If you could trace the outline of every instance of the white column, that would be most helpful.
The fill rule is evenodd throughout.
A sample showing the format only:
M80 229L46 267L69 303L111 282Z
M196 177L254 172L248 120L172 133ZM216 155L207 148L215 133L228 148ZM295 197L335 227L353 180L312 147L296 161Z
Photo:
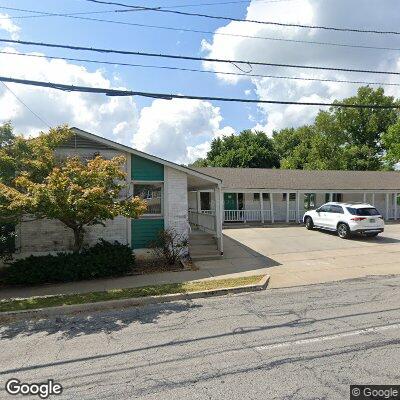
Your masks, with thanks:
M215 199L215 214L216 232L218 248L218 249L222 255L223 253L223 242L222 229L223 213L222 194L221 189L222 188L218 187L214 189Z
M264 214L263 210L264 212L263 197L263 193L260 192L259 194L260 198L260 204L261 220L262 225L265 221L264 220Z
M333 193L329 193L329 202L332 202L333 200Z
M363 203L366 203L366 193L363 193Z
M200 214L201 210L201 202L200 191L197 191L197 210Z
M286 221L288 224L289 220L290 203L290 193L286 193Z
M398 193L394 193L394 219L397 220L398 207L397 202Z
M274 213L274 208L273 197L273 193L270 193L270 199L271 215L271 223L274 223L275 222Z
M297 222L300 222L300 193L298 192L296 192L296 214Z
M375 206L375 193L372 193L372 204L371 205Z
M386 220L389 220L389 193L386 193L385 198L386 202L385 200L385 205L386 211L385 209L386 213L385 211L386 216Z

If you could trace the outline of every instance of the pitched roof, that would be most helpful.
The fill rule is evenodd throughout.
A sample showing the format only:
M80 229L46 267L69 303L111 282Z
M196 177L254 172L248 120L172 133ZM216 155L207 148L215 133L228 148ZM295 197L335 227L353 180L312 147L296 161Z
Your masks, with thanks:
M228 168L207 167L203 168L196 168L197 171L214 176L222 180L222 187L226 189L282 189L305 190L387 190L400 191L400 171L340 171L326 170L322 171L312 170L295 170L273 169L247 168Z

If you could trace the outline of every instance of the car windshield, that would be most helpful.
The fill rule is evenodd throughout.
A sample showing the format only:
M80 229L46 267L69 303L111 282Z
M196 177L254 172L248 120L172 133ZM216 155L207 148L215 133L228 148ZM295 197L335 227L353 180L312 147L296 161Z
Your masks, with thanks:
M347 207L347 209L352 215L365 216L373 216L380 215L379 211L375 208L372 207L368 208L355 208Z

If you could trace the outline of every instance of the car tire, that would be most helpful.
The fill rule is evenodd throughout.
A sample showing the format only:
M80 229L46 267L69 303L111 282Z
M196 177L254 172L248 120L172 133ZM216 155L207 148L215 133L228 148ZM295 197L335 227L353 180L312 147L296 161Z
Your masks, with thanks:
M307 230L312 230L314 228L314 224L312 218L310 217L306 217L305 221L305 225Z
M339 237L343 239L347 239L351 236L351 232L349 227L347 224L343 223L339 223L337 227L337 233Z

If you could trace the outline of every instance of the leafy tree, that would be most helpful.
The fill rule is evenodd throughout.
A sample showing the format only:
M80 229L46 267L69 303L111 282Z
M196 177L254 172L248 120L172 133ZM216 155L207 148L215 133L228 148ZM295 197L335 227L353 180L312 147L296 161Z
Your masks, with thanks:
M124 157L115 157L108 161L99 156L89 160L82 160L76 157L69 157L64 160L57 160L54 150L70 133L68 127L61 127L52 130L47 134L41 134L38 139L28 140L19 137L13 146L5 152L8 159L8 164L13 166L16 172L16 176L10 184L0 183L0 217L19 217L25 214L31 215L39 219L44 218L57 219L74 232L74 251L80 251L83 244L85 227L100 224L119 215L135 218L144 213L146 209L146 203L137 197L121 196L122 192L129 193L125 184L126 175L122 170L122 166L126 161Z
M386 150L385 159L388 165L391 166L400 163L400 119L397 123L389 127L387 131L382 136L382 142L385 149Z
M358 108L332 107L327 111L320 111L315 120L314 124L298 128L284 129L278 132L274 132L273 138L281 159L281 167L293 169L327 169L350 170L378 170L392 167L395 160L396 146L397 135L400 131L392 127L398 119L398 113L397 109ZM374 89L367 87L360 87L356 96L341 100L340 103L351 104L400 105L393 97L385 96L382 88Z
M238 135L232 135L214 139L211 144L211 148L205 159L198 160L192 165L197 166L232 167L263 168L272 168L279 167L279 158L273 142L264 132L258 131L244 130Z

